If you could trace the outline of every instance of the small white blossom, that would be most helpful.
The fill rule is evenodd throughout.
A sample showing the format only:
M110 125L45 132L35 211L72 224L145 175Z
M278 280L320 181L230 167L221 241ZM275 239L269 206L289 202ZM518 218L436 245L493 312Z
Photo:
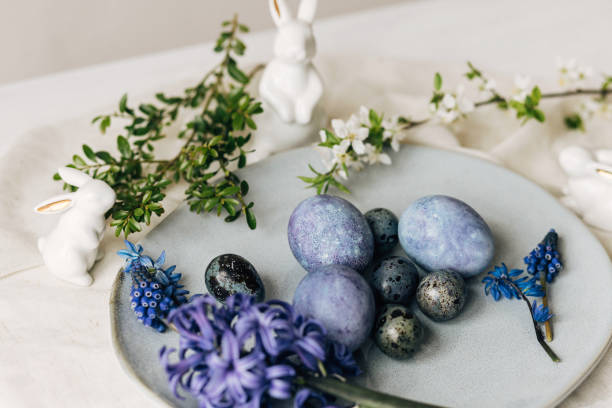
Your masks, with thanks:
M401 141L402 141L404 136L399 122L399 115L394 115L388 119L384 118L382 122L382 125L384 129L383 136L383 141L390 140L391 147L395 152L399 151Z
M592 76L593 72L592 68L587 66L578 64L576 59L563 60L559 56L556 63L559 74L559 84L562 86L574 86L578 84Z
M331 123L334 132L338 138L342 139L341 145L344 150L345 152L350 145L358 155L365 153L365 149L363 141L369 136L369 129L361 125L358 118L354 115L345 122L339 119L333 119Z
M446 93L436 108L435 104L430 104L430 111L439 119L444 123L452 123L462 115L464 115L473 111L475 107L473 102L467 98L464 94L465 89L463 85L459 85L455 94Z
M529 89L531 84L531 77L517 74L514 80L514 86L512 99L519 102L524 103L526 98L529 93Z
M377 150L376 147L370 144L366 144L366 154L364 158L368 164L372 165L380 163L387 165L391 165L391 159L388 154Z
M371 124L369 116L370 109L365 106L361 105L359 111L359 115L358 115L360 123L364 126L369 127L371 127Z

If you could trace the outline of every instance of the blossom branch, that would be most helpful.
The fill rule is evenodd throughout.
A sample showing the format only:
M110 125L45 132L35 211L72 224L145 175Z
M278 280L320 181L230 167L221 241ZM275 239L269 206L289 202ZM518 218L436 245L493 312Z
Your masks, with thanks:
M320 194L333 185L343 192L349 192L341 180L347 180L350 170L358 171L366 166L379 163L391 165L391 159L386 153L389 147L397 151L406 131L436 121L449 124L466 117L476 109L495 104L501 110L513 110L517 118L522 120L523 124L532 118L541 123L546 120L546 116L539 106L541 100L548 99L581 96L595 97L582 103L578 112L569 115L564 118L565 125L571 129L584 130L584 122L598 110L612 113L612 109L605 102L612 90L612 76L605 76L600 88L584 88L579 86L570 90L542 93L538 86L531 87L530 78L522 76L517 76L513 93L509 95L502 95L497 91L495 81L485 76L483 72L468 62L469 71L464 75L468 80L477 82L479 91L490 96L478 102L471 102L465 95L465 87L462 83L455 92L442 91L443 80L439 72L434 75L434 90L428 105L432 116L418 120L397 116L389 118L384 114L362 107L357 115L352 115L346 122L336 119L332 121L332 128L323 130L321 134L322 141L319 145L328 156L325 160L326 171L320 172L309 166L315 177L299 177ZM570 62L558 62L561 84L577 85L591 75L592 69Z

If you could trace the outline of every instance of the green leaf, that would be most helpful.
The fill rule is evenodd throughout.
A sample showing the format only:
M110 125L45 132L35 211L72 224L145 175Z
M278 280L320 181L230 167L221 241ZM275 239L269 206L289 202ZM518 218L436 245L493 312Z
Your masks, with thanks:
M120 135L117 138L117 146L119 151L124 158L130 158L131 154L131 149L128 141L124 136Z
M130 228L130 230L134 232L138 232L141 231L141 227L138 223L134 218L129 218L128 224Z
M539 102L541 98L541 92L538 86L535 86L532 90L531 97L534 105L537 105Z
M243 180L242 180L240 184L240 190L242 195L245 196L248 194L249 188L247 181Z
M106 133L106 129L111 125L111 120L110 116L104 116L101 121L99 126L100 130L103 134Z
M99 151L95 153L96 156L102 160L107 164L111 164L113 163L113 159L111 155L108 152L104 151Z
M532 114L535 119L540 122L544 122L545 120L545 115L542 111L538 109L534 109Z
M122 114L123 113L126 111L127 101L127 93L121 97L119 104L119 110Z
M134 211L134 215L137 217L141 217L144 213L145 212L141 209L143 208L136 208Z
M83 143L82 149L87 158L94 162L97 161L97 158L94 152L88 145L84 144Z
M232 126L234 130L243 130L244 128L244 116L237 112L234 112L232 116Z
M235 216L237 212L234 206L227 202L224 202L223 206L230 216Z
M249 117L245 117L246 122L249 128L253 129L251 130L256 130L257 128L256 123Z
M241 153L238 160L238 168L242 168L245 167L247 161L246 156L243 151Z
M439 92L442 86L442 78L440 74L440 73L437 72L434 77L434 89Z
M248 84L249 80L248 76L237 67L236 62L232 59L231 58L228 62L227 66L227 70L230 76L238 82L244 84Z
M252 209L252 204L254 203L250 203L245 210L245 212L247 223L250 229L252 230L256 229L256 218L253 210Z
M232 196L240 192L240 187L238 186L231 186L224 189L219 193L217 194L220 196Z
M585 131L585 129L583 121L581 117L578 113L574 113L574 114L569 115L564 118L564 122L567 128L569 129L576 130Z
M73 163L78 166L82 167L87 165L85 161L79 156L77 155L73 155Z
M243 24L239 24L238 27L238 29L242 32L246 33L249 32L249 27Z

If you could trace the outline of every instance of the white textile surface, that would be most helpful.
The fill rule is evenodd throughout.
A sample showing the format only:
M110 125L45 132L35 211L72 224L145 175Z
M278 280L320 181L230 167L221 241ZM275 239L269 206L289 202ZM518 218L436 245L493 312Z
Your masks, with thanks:
M158 89L177 92L200 77L200 67L212 63L206 47L189 49L0 88L0 114L9 131L0 150L0 227L0 256L0 406L15 407L59 406L130 407L153 403L122 371L111 349L108 302L110 287L121 263L113 254L122 244L108 231L102 245L110 254L93 268L94 284L88 289L75 288L56 279L41 265L34 238L54 225L55 218L33 214L32 206L60 191L60 185L50 180L55 169L66 162L85 142L95 148L114 148L113 136L99 136L89 123L94 114L111 111L122 90L130 90L131 101L147 99ZM453 21L453 2L440 0L413 3L326 21L317 28L322 56L317 63L328 85L325 103L331 117L346 117L362 104L376 109L421 118L426 114L434 71L443 73L445 86L453 87L463 80L464 66L458 62L469 57L491 71L503 91L512 88L512 74L521 64L501 54L515 50L531 71L541 75L538 81L547 90L556 89L551 52L556 49L532 49L534 42L557 44L551 39L531 41L527 27L536 23L547 30L541 35L563 37L570 17L579 24L582 35L595 36L606 21L607 2L581 2L581 6L546 1L536 7L529 1L494 7L487 2L468 1L460 3L475 13L466 13L463 21ZM410 132L407 141L461 151L494 161L531 179L556 195L566 179L556 161L557 151L569 144L612 148L611 123L599 118L588 124L588 133L566 132L561 119L575 101L552 100L545 102L546 124L530 122L522 127L511 115L487 107L451 128L432 124ZM590 377L561 406L565 407L612 407L612 355L609 351ZM255 59L267 57L271 34L263 33L250 38L255 51ZM580 56L580 41L567 37L567 46L555 50ZM183 186L173 187L166 204L169 211L179 203ZM601 69L612 67L612 57L592 52L590 62L602 64ZM512 35L517 45L501 52L492 41L502 42ZM612 254L612 235L594 230L606 248ZM578 18L586 3L601 11L589 14L590 20ZM170 156L177 146L171 139L160 152ZM543 77L541 54L546 55L551 74ZM363 55L344 57L332 54L340 50L342 54ZM521 21L528 6L530 11L526 22ZM367 23L372 28L369 34L362 32ZM483 28L477 29L475 20L482 21ZM166 70L156 71L153 61Z

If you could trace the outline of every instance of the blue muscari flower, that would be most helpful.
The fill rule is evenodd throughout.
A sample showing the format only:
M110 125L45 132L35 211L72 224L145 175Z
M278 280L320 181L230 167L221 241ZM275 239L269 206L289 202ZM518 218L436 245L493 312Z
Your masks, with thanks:
M534 320L538 322L543 323L547 321L553 317L553 315L550 311L548 307L546 307L542 304L538 305L535 300L534 302L533 300L532 308L532 312Z
M131 306L138 320L146 326L161 332L166 331L166 325L163 321L171 310L186 302L188 293L179 282L182 274L174 273L175 265L164 270L165 252L155 261L148 256L142 254L144 248L140 245L136 245L126 240L126 249L118 251L118 255L127 260L123 271L132 276L132 286L130 294Z
M194 297L187 303L170 312L167 320L173 324L180 336L178 350L163 347L160 352L160 361L168 376L169 384L175 395L180 398L179 389L194 395L201 407L213 408L266 406L273 400L285 400L291 398L297 391L296 402L302 405L311 397L327 406L327 401L323 395L320 400L310 392L298 390L294 381L298 375L321 373L319 369L321 365L326 372L346 376L359 372L359 368L346 348L329 340L322 326L316 321L297 315L291 305L280 301L255 303L253 297L237 294L226 300L226 304L220 305L209 295ZM176 363L170 362L170 356L175 353L179 356Z
M558 251L558 235L554 229L551 229L540 243L524 259L528 272L538 278L540 273L544 273L546 277L547 282L552 282L561 270L563 266L560 253Z
M538 284L534 278L529 278L525 276L520 276L524 270L516 269L509 270L503 262L501 266L495 266L482 281L485 285L484 290L486 295L491 295L496 302L503 296L509 299L521 299L521 294L512 284L516 285L521 292L528 296L538 297L542 297L544 293L542 286Z

